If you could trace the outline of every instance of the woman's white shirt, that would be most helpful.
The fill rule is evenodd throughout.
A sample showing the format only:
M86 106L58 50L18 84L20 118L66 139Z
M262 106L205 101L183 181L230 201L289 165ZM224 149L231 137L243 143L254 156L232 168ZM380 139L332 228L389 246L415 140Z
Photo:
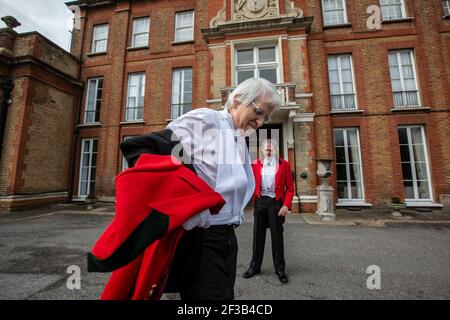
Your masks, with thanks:
M244 210L254 191L255 183L251 167L251 161L246 144L245 137L235 130L231 116L227 109L218 111L207 108L199 108L191 111L173 121L167 126L178 138L188 159L192 159L192 164L198 175L213 189L222 195L226 203L219 213L211 216L208 210L203 211L186 222L184 228L189 230L196 226L206 227L210 225L239 224L244 220Z

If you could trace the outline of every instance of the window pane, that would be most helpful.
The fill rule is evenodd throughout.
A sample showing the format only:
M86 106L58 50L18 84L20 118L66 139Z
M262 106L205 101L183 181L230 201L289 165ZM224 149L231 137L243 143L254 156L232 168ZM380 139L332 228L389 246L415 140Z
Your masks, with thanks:
M133 46L136 47L147 46L148 44L148 34L146 33L142 34L135 35L134 39L134 43Z
M412 144L423 144L422 137L422 132L421 127L412 127L410 128L411 134Z
M409 162L411 161L410 156L409 146L407 145L401 145L400 147L401 161L404 162Z
M407 160L413 161L413 163L410 162L402 163L403 180L405 196L408 199L424 199L431 200L429 186L430 182L428 174L428 165L426 157L426 149L423 140L423 127L413 126L415 127L407 127L399 128L399 140L404 143L400 145L400 151L402 155L402 160L407 157ZM413 159L409 159L411 156L409 153L408 159L406 154L411 148L413 151ZM417 193L413 192L417 189ZM413 175L413 170L415 171Z
M405 199L413 199L415 198L414 193L413 181L410 180L406 180L403 182L404 188Z
M238 71L238 85L247 79L255 77L254 76L254 72L253 70L251 71Z
M422 199L430 199L431 197L430 198L429 186L428 181L418 181L418 186L419 198Z
M444 14L445 15L450 15L450 0L443 0Z
M142 120L143 118L143 108L141 107L137 109L136 119L138 120Z
M337 165L337 180L342 180L346 181L347 180L346 165L344 164L340 165Z
M259 75L259 76L268 80L273 83L277 83L277 80L276 69L268 69L266 70L260 70Z
M134 21L133 32L134 34L143 33L148 33L149 31L149 23L150 19L147 17L148 18L143 18L135 19Z
M338 69L337 58L338 57L330 57L332 56L328 57L328 62L329 70L336 70Z
M414 160L420 162L425 162L426 160L425 156L424 147L423 145L413 145L413 148Z
M339 83L332 83L330 84L331 94L334 95L340 95L341 93L341 89Z
M348 148L348 152L349 160L348 158L349 163L358 164L359 164L359 151L358 146L354 146L356 147L350 147Z
M398 66L397 56L395 52L391 52L393 53L389 53L389 65L392 66Z
M427 172L427 168L426 163L422 162L423 163L415 163L416 174L416 178L419 180L427 180L428 178Z
M347 191L343 192L348 195L347 199L351 200L356 199L364 201L363 196L362 171L358 138L358 129L354 128L347 129L334 129L334 137L336 160L336 172L338 187L340 182L345 182L345 186L341 186ZM351 186L350 190L347 190L349 183Z
M383 20L387 20L403 18L403 15L402 4L401 0L380 0L380 3L382 11L382 16Z
M359 199L361 198L360 183L356 181L352 181L351 184L351 191L352 199Z
M356 98L352 70L351 59L351 55L345 54L347 55L331 56L328 57L328 71L329 77L331 105L333 110L349 110L356 109Z
M89 110L94 110L95 106L96 92L96 81L94 80L90 80L88 83L88 90L87 105L86 109Z
M192 106L192 68L185 68L181 69L175 69L173 72L172 101L172 105L171 118L174 119L191 110Z
M96 166L97 160L97 154L95 149L94 153L91 154L91 164L92 166Z
M95 181L96 167L96 156L98 141L94 139L87 139L82 141L83 151L80 163L79 189L78 192L80 196L87 196L90 191L89 189L91 187L91 191L95 191L93 187Z
M193 17L194 11L188 11L184 12L180 12L176 14L177 24L177 28L193 26Z
M137 108L143 109L144 104L145 92L145 73L140 73L136 74L129 74L129 85L127 101L126 120L142 120L142 110L138 112Z
M87 194L87 183L83 181L81 181L80 184L79 196L86 196Z
M405 128L398 128L399 142L401 144L408 144L407 131L407 129ZM404 161L403 159L402 161Z
M106 24L104 25L94 26L93 33L93 41L92 52L102 52L106 51L108 34L108 25Z
M252 64L254 63L253 58L253 49L249 49L251 50L239 50L237 53L237 59L238 65L245 64Z
M260 48L259 51L259 62L275 62L276 60L275 52L275 48L273 47L269 48Z
M412 175L411 164L409 163L402 163L402 170L403 180L412 180Z
M336 164L345 163L345 148L341 147L337 147L335 148L336 152Z
M345 182L338 182L337 184L338 198L341 199L346 199L348 198L347 191L347 183Z
M178 29L176 33L176 40L174 41L188 41L193 40L193 28L181 28L183 29Z
M413 50L394 51L389 53L389 58L391 82L394 99L394 107L414 107L419 105L418 89L416 84L416 80L413 67Z
M334 140L335 146L344 146L344 141L343 130L334 130Z
M193 17L194 15L194 11L188 11L186 12L180 12L176 14L176 20L175 22L176 24L175 41L189 41L194 39L193 36L193 31L194 21Z
M323 0L322 3L323 3L324 21L324 25L329 25L340 24L345 23L344 4L343 0Z

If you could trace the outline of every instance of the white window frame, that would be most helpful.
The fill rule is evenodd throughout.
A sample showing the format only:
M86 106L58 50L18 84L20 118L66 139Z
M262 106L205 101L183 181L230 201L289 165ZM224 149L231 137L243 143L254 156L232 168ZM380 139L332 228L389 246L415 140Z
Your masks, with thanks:
M253 44L239 45L235 45L234 56L234 64L235 84L238 86L239 82L238 71L253 71L255 77L260 77L260 70L271 69L276 69L276 73L277 81L276 83L280 83L281 79L280 68L280 57L279 52L278 43L251 43ZM274 48L275 52L275 62L259 62L259 50L266 48ZM253 49L253 63L247 64L238 65L238 51L245 50L250 50Z
M94 189L95 189L96 177L92 180L92 169L97 168L97 160L94 167L92 161L94 153L98 155L98 138L89 138L87 139L81 139L81 148L80 161L79 172L78 195L81 200L85 198L92 192L90 191L96 192L94 190L90 190L92 181L94 182ZM88 181L82 181L82 172L84 167L88 169ZM81 194L81 189L82 183L87 183L86 190L86 194ZM88 162L88 166L84 166L83 166L84 155L89 157ZM94 141L97 143L97 151L93 152ZM89 144L88 150L85 150L85 143L88 140ZM98 157L95 158L98 159Z
M397 62L399 69L400 80L402 91L402 98L405 102L407 100L405 97L406 92L403 71L403 66L401 62L401 53L405 52L409 53L412 65L412 68L417 95L417 105L402 105L396 106L394 89L392 85L392 76L390 72L391 86L393 98L394 108L417 108L421 106L421 96L419 88L418 79L416 69L414 50L410 49L405 49L407 50L401 49L403 50L390 50L388 53L388 64L390 69L391 67L389 60L389 54L394 53L396 54Z
M341 11L337 9L330 9L326 10L324 2L327 0L322 0L322 12L323 22L324 26L331 26L335 25L346 24L348 23L348 19L346 5L346 0L337 0L335 1L340 1L342 2L343 10L343 14L344 22L342 23L332 24L334 23L327 23L327 21L325 19L325 12L331 11L335 12L336 11Z
M332 111L348 111L359 110L358 103L357 95L357 91L355 77L353 62L353 58L352 54L334 54L332 55L328 55L327 60L327 65L329 82L330 90L330 103ZM352 79L352 83L354 99L354 108L348 108L345 104L345 95L344 91L342 74L341 57L347 57L350 56L350 64ZM331 87L330 64L330 58L337 58L338 73L339 81L340 92L341 104L345 107L338 109L333 107L333 101Z
M386 21L402 19L406 18L406 9L405 5L404 0L397 0L401 3L391 4L392 3L387 4L384 4L383 1L385 0L379 0L380 7L381 9L382 21ZM383 16L383 7L394 6L394 5L396 6L400 5L401 9L401 17L387 18Z
M144 47L148 46L149 42L149 36L151 21L150 22L150 17L140 17L142 18L137 18L133 19L133 25L132 38L132 42L131 47L135 48L138 47ZM136 27L137 29L136 23L145 20L147 23L147 30L143 32L136 32ZM136 37L142 35L147 35L146 39L146 43L141 45L136 45Z
M349 198L338 198L338 204L344 204L359 203L357 204L365 203L365 189L363 167L362 163L361 146L360 139L359 128L355 127L350 127L346 128L333 128L333 142L335 151L336 153L336 145L334 141L335 133L337 130L343 131L344 141L345 160L346 172L346 176L347 186ZM348 151L348 140L347 131L350 130L356 130L359 162L359 168L361 176L361 192L362 198L352 198L351 189L350 163ZM337 162L336 165L336 192L338 187L337 184Z
M128 86L126 100L125 117L125 121L142 121L143 119L144 113L145 99L145 90L146 76L145 72L140 72L136 73L130 73L128 76ZM137 93L138 91L138 96L134 97L136 98L136 102L135 106L130 106L129 103L130 97L131 99L130 93L131 81L132 77L136 76L139 76L138 85ZM139 106L139 93L142 89L143 93L142 106ZM133 118L128 118L128 110L131 110L129 109L134 109L133 114ZM142 117L138 118L139 109L142 109Z
M405 201L413 203L422 202L433 202L433 193L431 179L428 152L428 146L426 141L425 130L424 126L420 125L408 125L404 126L399 126L398 129L402 128L406 128L407 130L408 144L410 161L411 165L414 193L415 199L405 198ZM426 167L428 180L428 189L430 197L429 199L423 198L419 198L418 195L419 194L418 189L417 178L416 173L415 160L413 148L411 134L411 128L420 128L423 147L424 149L424 155L426 163ZM404 177L402 175L402 186L404 182Z
M176 12L175 17L175 27L174 42L185 42L194 41L194 36L195 16L195 11L193 10L186 10L188 11L184 11ZM182 14L186 14L187 13L192 13L192 25L188 26L179 26L179 18ZM191 31L192 37L189 39L179 39L178 31L183 29L192 29L192 33Z
M187 70L191 70L191 83L193 80L193 71L192 67L186 67L184 68L174 68L172 74L172 86L171 109L171 119L175 119L189 111L192 110L192 95L193 93L191 88L191 102L184 102L184 95L187 91L185 89L185 74ZM175 106L174 102L175 94L175 83L176 85L175 77L178 72L181 72L181 78L179 90L179 99L178 108L178 112L175 112L174 106ZM192 82L190 87L193 88Z
M122 154L122 172L128 169L129 168L128 166L128 162L124 156ZM131 138L138 137L136 136L124 136L122 141L124 142L125 141Z
M85 124L94 123L98 123L100 120L100 114L98 115L98 119L99 120L95 121L95 115L100 112L103 95L103 89L104 81L103 77L97 77L95 78L90 78L88 79L88 83L86 95L86 102L85 107L84 122ZM89 96L90 90L92 85L95 85L95 91L94 106L90 106L89 103ZM98 99L99 87L99 83L101 79L102 81L102 98ZM88 113L90 113L91 112L95 113L94 114L94 121L88 121ZM97 102L100 101L100 107L98 111L97 109Z
M108 46L109 25L110 24L99 24L101 25L96 25L93 27L92 42L92 48L91 52L94 53L100 53L107 52ZM105 27L106 27L105 37L103 38L96 38L99 29ZM100 42L105 42L105 50L100 51L98 48Z
M450 16L450 0L444 0L442 1L443 3L444 17Z

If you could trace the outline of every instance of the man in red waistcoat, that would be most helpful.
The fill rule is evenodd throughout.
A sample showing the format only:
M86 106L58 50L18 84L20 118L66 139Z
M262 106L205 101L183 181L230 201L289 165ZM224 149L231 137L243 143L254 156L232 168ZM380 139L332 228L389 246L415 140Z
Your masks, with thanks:
M255 198L254 219L253 242L253 254L249 269L243 275L244 279L252 277L260 272L264 253L266 230L269 226L272 242L272 253L275 272L282 283L288 283L288 278L285 272L285 266L283 236L283 226L286 215L291 208L294 191L293 178L290 167L289 162L278 157L276 151L275 141L267 140L263 144L263 150L264 158L256 160L253 164L253 171L255 178Z

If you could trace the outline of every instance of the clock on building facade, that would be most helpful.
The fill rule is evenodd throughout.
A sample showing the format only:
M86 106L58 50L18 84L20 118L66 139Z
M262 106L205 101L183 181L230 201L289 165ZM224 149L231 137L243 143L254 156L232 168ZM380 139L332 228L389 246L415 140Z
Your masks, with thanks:
M267 0L247 0L247 7L249 11L255 13L259 12L264 8L265 8L267 4Z
M273 17L278 15L278 0L234 0L234 8L233 12L234 20L243 20L267 17Z

